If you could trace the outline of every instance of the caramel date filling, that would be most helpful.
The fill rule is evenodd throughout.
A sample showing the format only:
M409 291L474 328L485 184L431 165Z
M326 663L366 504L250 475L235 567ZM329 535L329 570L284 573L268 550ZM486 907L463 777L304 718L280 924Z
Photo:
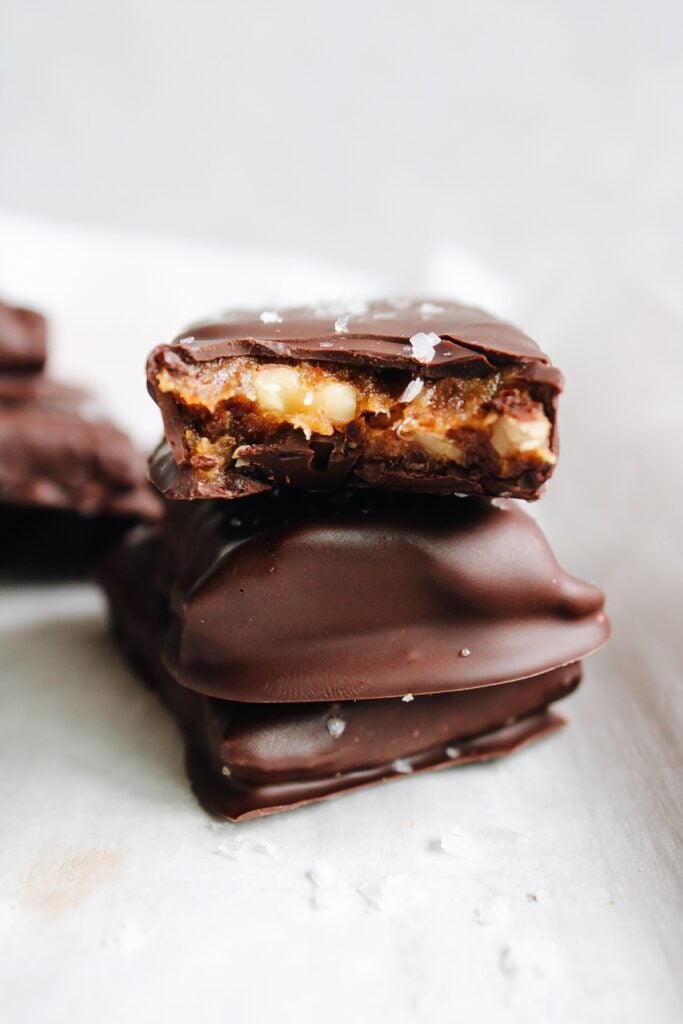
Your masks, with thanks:
M184 421L186 452L196 469L210 473L248 465L248 447L284 439L293 432L301 432L306 438L342 436L348 449L361 449L365 461L381 461L403 466L477 465L502 477L512 477L524 471L554 464L555 456L550 449L551 424L540 401L512 367L482 377L423 380L400 371L368 371L351 367L301 363L262 362L241 356L194 364L180 362L157 371L158 390L173 397Z

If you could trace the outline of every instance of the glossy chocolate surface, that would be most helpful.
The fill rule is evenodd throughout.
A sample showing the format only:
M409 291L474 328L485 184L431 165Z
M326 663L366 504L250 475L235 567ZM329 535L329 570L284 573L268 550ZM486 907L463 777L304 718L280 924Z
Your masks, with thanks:
M433 768L450 766L497 757L559 727L563 721L547 710L548 704L570 693L580 681L580 666L574 663L532 678L495 686L405 700L396 699L295 704L244 704L207 697L179 686L160 661L159 650L167 613L163 591L152 586L140 587L140 580L153 581L163 546L159 531L143 527L132 534L102 568L115 629L131 661L149 684L156 688L177 719L186 738L189 776L200 801L212 812L236 820L287 809L370 784Z
M195 361L206 361L225 356L255 354L287 359L353 363L369 366L413 369L425 377L446 375L454 369L467 369L476 375L493 367L517 362L537 365L540 377L561 385L561 376L535 342L515 327L481 310L446 300L396 300L346 306L327 305L260 312L239 310L192 325L172 342L174 352ZM436 334L441 338L434 356L427 364L416 359L409 340L420 332ZM151 356L152 361L170 347L161 345Z
M178 502L168 505L166 570L171 598L171 625L165 636L164 659L172 675L185 687L225 699L249 702L330 701L391 697L469 689L542 673L579 659L603 644L609 633L600 590L563 572L534 520L509 501L503 506L458 498L348 491L325 497L284 490L232 502Z

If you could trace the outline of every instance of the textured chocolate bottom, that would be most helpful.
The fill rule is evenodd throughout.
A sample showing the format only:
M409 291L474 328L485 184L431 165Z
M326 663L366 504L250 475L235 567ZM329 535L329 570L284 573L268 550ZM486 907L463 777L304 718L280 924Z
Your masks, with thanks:
M511 725L460 743L458 748L440 745L409 758L376 767L363 768L318 779L252 784L218 774L204 753L188 743L186 765L193 790L199 801L210 813L235 822L293 809L375 784L426 771L491 760L511 753L533 741L560 729L565 723L559 715L546 710L526 717Z
M160 651L167 615L164 598L151 584L159 545L158 534L142 528L108 560L102 575L109 598L114 628L131 662L163 699L178 722L186 740L188 772L197 797L208 811L235 821L293 808L375 783L427 770L486 760L506 754L561 727L562 719L547 710L549 704L571 692L580 682L581 668L577 662L514 682L404 700L396 698L351 701L259 704L221 700L181 687L162 665Z

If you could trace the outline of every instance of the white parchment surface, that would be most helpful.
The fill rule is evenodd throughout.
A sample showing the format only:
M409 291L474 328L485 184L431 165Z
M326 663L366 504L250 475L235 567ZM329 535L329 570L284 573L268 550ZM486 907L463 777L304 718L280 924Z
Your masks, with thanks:
M172 721L128 671L107 635L102 597L89 583L7 584L0 589L0 993L0 1014L11 1024L223 1021L382 1022L672 1022L681 1020L681 734L683 730L683 490L683 316L674 299L624 265L581 264L539 269L523 287L497 280L453 244L439 250L419 286L490 304L516 317L566 372L560 466L537 512L565 567L604 586L615 633L609 646L587 663L585 684L563 707L570 728L503 762L423 776L237 827L215 823L195 804L183 771L181 742ZM148 447L160 431L157 414L143 387L144 354L191 318L222 306L380 291L392 286L302 260L82 232L19 220L0 215L0 287L7 296L41 306L54 317L54 372L92 384L114 415Z

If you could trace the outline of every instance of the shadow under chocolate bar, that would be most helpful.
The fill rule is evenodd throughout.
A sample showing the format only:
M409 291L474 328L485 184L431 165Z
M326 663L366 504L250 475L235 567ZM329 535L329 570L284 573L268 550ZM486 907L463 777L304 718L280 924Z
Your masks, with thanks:
M148 386L163 415L166 442L151 460L150 478L168 498L237 498L283 484L314 491L350 486L451 494L473 494L537 498L557 461L556 405L563 377L536 344L518 329L479 310L446 301L374 302L349 309L328 307L236 312L191 327L172 342L155 348L148 361Z

